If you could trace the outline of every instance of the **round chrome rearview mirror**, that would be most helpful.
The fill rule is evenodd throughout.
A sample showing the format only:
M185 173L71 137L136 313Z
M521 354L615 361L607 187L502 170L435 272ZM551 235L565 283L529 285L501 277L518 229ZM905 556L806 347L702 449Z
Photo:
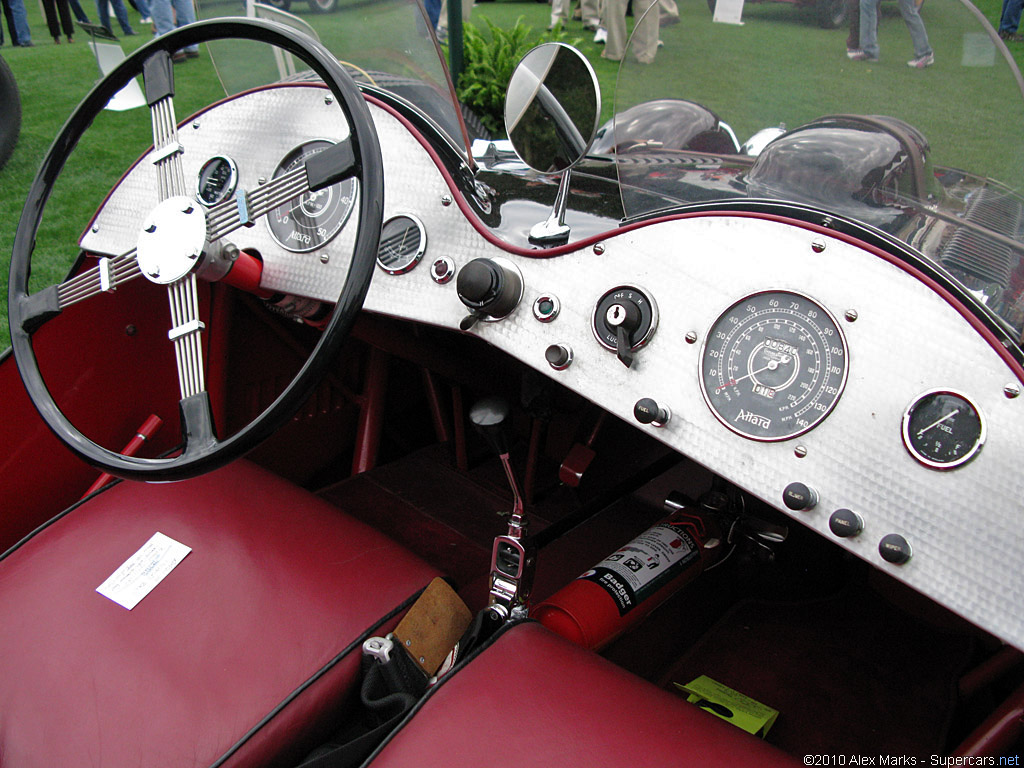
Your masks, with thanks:
M505 104L505 126L515 151L528 166L541 173L560 173L571 167L585 156L595 136L600 114L600 93L596 74L587 59L576 49L561 43L545 43L529 51L518 64L509 83Z

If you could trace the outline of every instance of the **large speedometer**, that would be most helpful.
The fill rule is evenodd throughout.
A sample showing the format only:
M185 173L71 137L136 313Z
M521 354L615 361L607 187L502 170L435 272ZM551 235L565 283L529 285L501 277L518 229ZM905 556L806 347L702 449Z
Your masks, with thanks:
M716 417L728 428L749 439L767 441L785 440L804 433L824 419L839 400L847 378L847 349L842 331L828 311L806 296L785 291L767 291L747 297L731 306L713 324L703 344L700 367L701 388L707 403Z

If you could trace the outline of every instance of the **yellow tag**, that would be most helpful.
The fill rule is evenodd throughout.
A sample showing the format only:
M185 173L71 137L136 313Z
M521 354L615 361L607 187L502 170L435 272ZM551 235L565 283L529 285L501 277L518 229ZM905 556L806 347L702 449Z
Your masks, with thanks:
M435 578L428 586L393 632L395 642L401 644L428 676L433 676L449 653L465 632L472 619L471 611L443 578Z
M778 717L778 711L764 705L706 676L701 676L687 684L673 683L677 688L689 695L686 700L750 733L764 738Z

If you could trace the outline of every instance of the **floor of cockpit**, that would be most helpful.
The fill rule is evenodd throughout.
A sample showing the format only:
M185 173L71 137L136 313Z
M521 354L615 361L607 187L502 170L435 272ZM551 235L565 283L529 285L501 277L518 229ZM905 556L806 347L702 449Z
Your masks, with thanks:
M766 740L796 755L818 753L941 754L949 742L956 706L956 682L972 660L973 634L942 614L937 622L893 602L900 585L874 576L871 569L798 525L777 560L769 565L731 561L700 576L637 627L601 651L614 662L668 689L704 674L780 712ZM452 577L467 604L475 611L486 604L491 541L506 530L512 497L496 460L480 461L469 470L456 468L445 446L431 446L320 491L323 497L379 529ZM651 481L636 492L615 501L572 532L547 545L538 560L535 596L539 601L661 518L660 499L700 470L683 465ZM527 510L536 533L560 519L573 502L554 493Z

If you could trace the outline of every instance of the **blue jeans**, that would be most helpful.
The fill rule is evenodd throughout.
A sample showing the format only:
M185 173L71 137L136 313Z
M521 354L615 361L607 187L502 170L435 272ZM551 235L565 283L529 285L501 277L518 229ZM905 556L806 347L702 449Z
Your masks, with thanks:
M122 30L125 35L135 34L129 22L127 12L123 0L109 0L110 5L114 8L115 15ZM103 26L112 31L109 12L108 0L96 0L99 23Z
M1001 15L998 31L1001 33L1013 34L1017 32L1021 17L1024 0L1003 0Z
M3 0L9 10L8 21L9 30L12 20L14 27L12 31L12 36L17 36L17 45L24 45L31 42L31 35L26 12L23 0ZM16 42L12 39L12 44Z
M860 38L861 50L870 57L875 58L879 56L880 51L877 39L877 28L879 0L860 0ZM909 30L915 57L919 58L933 52L929 43L924 24L920 17L915 0L899 0L899 10Z
M69 6L76 19L80 22L85 23L90 23L89 18L84 11L79 1L80 0L69 0Z
M157 35L162 35L172 31L177 27L185 26L196 21L195 12L192 0L150 0L150 10ZM191 52L198 52L198 45L192 45L184 50Z

